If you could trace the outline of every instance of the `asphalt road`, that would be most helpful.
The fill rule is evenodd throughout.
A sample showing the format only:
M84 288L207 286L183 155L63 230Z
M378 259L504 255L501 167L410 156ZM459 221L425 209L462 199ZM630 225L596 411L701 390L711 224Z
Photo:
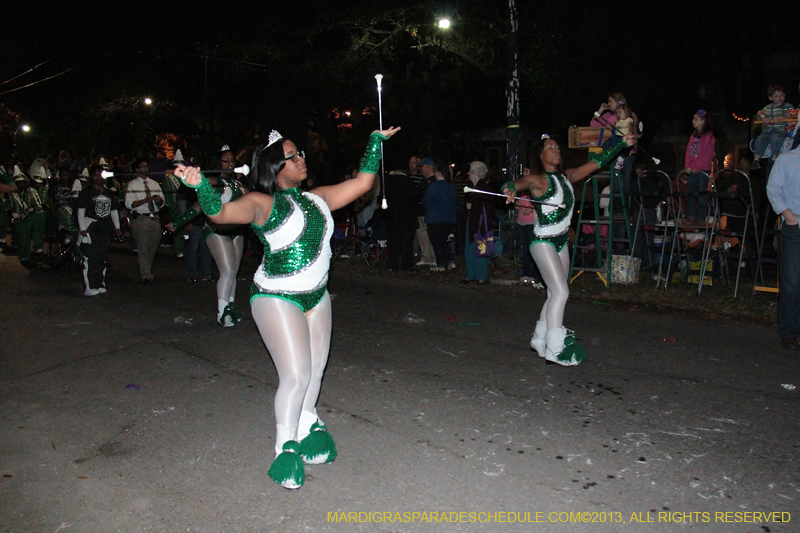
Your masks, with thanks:
M133 255L116 250L110 255L109 293L95 298L83 297L78 273L24 270L13 257L0 256L2 334L0 345L0 532L164 532L383 531L800 532L799 414L800 358L780 347L773 328L761 324L670 315L576 302L569 303L565 320L585 345L590 358L578 367L547 366L527 346L543 292L490 286L468 288L435 282L433 276L372 276L355 273L337 259L329 286L335 308L332 348L318 409L336 441L340 454L334 464L308 467L306 486L288 492L266 476L273 456L274 420L271 406L278 377L249 315L246 299L255 262L248 259L241 270L238 294L245 320L233 329L217 326L214 284L189 285L180 262L160 254L152 286L138 285ZM403 320L410 312L424 321L415 323Z

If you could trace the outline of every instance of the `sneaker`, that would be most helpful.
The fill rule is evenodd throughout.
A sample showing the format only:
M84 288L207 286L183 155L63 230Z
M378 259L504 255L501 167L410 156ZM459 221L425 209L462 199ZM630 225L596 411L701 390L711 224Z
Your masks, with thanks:
M430 269L431 272L441 272L445 271L445 267L436 266L432 266Z
M85 290L85 296L95 296L101 293L100 292L98 289L92 289L90 288Z
M751 170L759 170L760 168L760 159L754 159L750 166Z
M421 259L415 264L418 266L425 266L430 264L423 259Z
M175 257L181 259L179 258L184 258L184 253L177 253Z
M447 270L452 270L457 268L457 266L455 262L454 261L450 261L447 265Z
M195 277L192 277L188 279L189 284L190 283L197 283L198 281L199 280Z
M107 293L107 289L103 287L99 288L97 290L99 294L103 294Z
M212 277L214 276L206 276L202 278L202 281L206 282L210 282L217 281Z

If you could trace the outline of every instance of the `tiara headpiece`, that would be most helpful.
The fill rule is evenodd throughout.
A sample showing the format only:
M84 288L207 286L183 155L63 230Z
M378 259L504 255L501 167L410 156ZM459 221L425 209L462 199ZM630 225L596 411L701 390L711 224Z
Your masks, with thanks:
M268 140L267 147L268 147L275 143L283 138L283 137L280 133L275 130L272 130L269 135Z
M229 151L231 150L229 146L230 145L225 144L220 150L220 152L224 152Z
M705 117L707 113L704 109L701 109L697 111L696 114L699 118L705 118Z
M543 133L540 140L544 140L551 139L550 135L546 133L544 135Z

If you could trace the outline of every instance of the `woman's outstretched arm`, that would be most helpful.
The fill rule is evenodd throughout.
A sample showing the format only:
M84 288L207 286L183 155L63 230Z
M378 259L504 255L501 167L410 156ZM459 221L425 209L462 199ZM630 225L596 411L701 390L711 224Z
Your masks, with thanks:
M380 160L380 144L383 140L387 140L402 128L396 127L381 131L376 131L372 133L362 165L356 178L335 185L319 187L311 191L323 199L332 211L345 207L366 193L371 190L376 175L379 171L377 166Z
M175 174L181 178L186 185L197 190L198 199L203 212L213 221L220 224L249 224L253 222L264 224L271 213L273 198L267 194L252 192L244 195L236 200L223 204L218 195L213 189L198 168L179 165L175 170Z

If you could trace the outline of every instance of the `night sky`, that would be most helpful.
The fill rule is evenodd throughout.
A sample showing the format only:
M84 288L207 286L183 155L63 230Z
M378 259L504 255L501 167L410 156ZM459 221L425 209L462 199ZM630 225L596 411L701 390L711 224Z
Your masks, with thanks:
M18 134L18 157L30 157L65 150L133 156L153 150L154 135L170 133L183 148L198 154L222 142L244 146L275 126L290 138L305 139L310 129L327 141L331 166L353 158L367 132L377 127L375 73L384 73L384 123L404 126L404 136L396 142L399 152L423 151L443 157L466 132L504 127L505 113L507 2L492 0L381 2L303 0L298 2L220 3L79 2L52 4L4 1L0 10L3 23L0 81L0 156L6 164L12 152L11 134L19 124L29 123L35 128L23 141ZM787 101L799 103L798 9L790 1L773 11L776 5L742 1L621 3L519 0L522 127L563 133L570 124L585 124L610 91L622 91L646 126L645 143L664 128L689 136L693 111L704 107L719 117L748 116L767 103L765 89L771 82L787 85ZM439 15L449 15L455 24L448 33L433 27ZM141 104L144 96L153 98L153 107ZM335 111L352 110L350 119ZM204 121L210 132L203 137Z

